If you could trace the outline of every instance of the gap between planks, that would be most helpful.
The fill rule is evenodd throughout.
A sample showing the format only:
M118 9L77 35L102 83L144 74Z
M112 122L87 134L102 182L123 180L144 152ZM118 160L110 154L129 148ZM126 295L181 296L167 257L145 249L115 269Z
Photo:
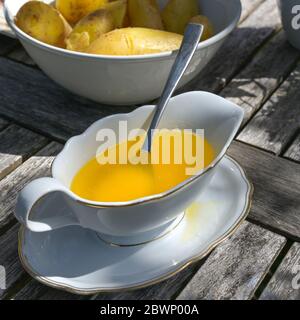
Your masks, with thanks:
M266 287L259 298L261 300L300 300L300 243L294 243L291 247L287 254L282 261Z
M24 161L43 147L49 142L46 138L26 129L22 128L17 125L11 124L0 132L0 142L1 140L0 149L0 180L15 169Z
M177 299L182 300L201 300L205 299L212 300L230 300L228 299L241 300L252 299L257 288L269 270L271 266L285 244L285 238L257 226L247 223L243 224L232 238L216 248L206 262L180 294Z
M247 143L273 152L278 155L281 155L285 150L287 146L293 139L300 129L300 114L298 106L298 102L300 97L299 91L300 83L300 63L297 66L289 76L263 106L260 110L252 119L239 135L237 139Z

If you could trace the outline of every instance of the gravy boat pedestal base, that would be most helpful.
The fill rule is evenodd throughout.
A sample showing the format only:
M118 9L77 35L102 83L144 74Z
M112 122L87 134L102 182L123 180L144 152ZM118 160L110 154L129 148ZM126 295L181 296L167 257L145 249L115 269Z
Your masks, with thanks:
M110 245L119 246L134 246L146 244L152 241L155 241L165 236L179 226L179 225L183 220L185 215L185 211L177 217L177 218L170 222L156 229L146 232L130 237L116 237L98 233L96 233L99 239L103 241Z
M77 226L73 226L42 233L32 232L22 226L19 235L19 255L22 264L29 274L37 280L47 285L74 293L87 295L102 292L113 292L125 290L142 288L162 281L174 275L185 268L191 263L203 258L237 229L245 219L250 209L253 189L242 168L232 159L226 156L220 163L211 182L199 196L194 204L186 210L184 217L172 231L157 240L136 246L113 246L99 239L96 232Z

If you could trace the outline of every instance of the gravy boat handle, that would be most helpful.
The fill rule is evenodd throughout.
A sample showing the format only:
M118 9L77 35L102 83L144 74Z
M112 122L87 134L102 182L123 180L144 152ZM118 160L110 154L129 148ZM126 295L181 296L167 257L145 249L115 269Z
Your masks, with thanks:
M35 221L30 219L33 218L32 214L36 205L39 204L47 198L51 194L57 192L61 193L66 195L66 197L70 196L69 190L63 186L60 182L55 179L51 178L40 178L29 183L20 193L18 197L17 202L15 209L15 215L18 221L22 223L25 227L34 232L45 232L61 228L67 226L74 225L78 225L79 223L75 215L62 215L54 216L50 215L42 218Z

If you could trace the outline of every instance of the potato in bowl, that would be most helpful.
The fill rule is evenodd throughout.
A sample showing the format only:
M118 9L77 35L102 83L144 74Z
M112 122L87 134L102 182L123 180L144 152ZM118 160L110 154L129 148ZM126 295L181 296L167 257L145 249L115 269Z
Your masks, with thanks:
M75 23L68 20L60 13L72 29L66 37L64 46L55 46L33 36L21 29L16 18L19 11L27 1L23 0L5 0L5 15L8 23L33 59L47 75L62 86L75 93L98 102L115 105L124 105L142 103L159 97L166 81L171 67L176 57L176 50L179 46L182 35L176 32L166 30L166 19L164 14L172 0L158 0L156 9L160 14L164 30L160 29L156 21L157 27L145 25L141 26L139 21L128 17L129 0L125 1L127 6L125 17L120 10L113 20L112 26L108 26L103 32L92 25L82 27L85 16ZM192 62L185 74L180 84L182 86L195 77L210 60L237 24L241 13L241 5L239 0L197 0L198 5L201 10L200 14L209 18L215 33L206 40L200 42ZM103 45L98 46L101 50L89 50L88 48L103 35L110 39L114 49L109 52L103 51ZM132 39L135 41L134 45L142 46L142 49L132 50L128 54L118 52L118 37L127 40L132 44ZM142 50L145 44L137 39L148 39L146 53ZM45 0L41 2L53 7L53 1ZM147 23L153 23L154 19L141 19ZM112 2L108 2L105 6L111 5L122 0L117 0ZM192 16L186 15L187 24ZM112 36L106 36L113 32L117 35ZM151 37L156 40L151 43ZM96 10L103 10L103 6ZM177 5L179 0L173 2ZM132 12L137 12L134 7ZM146 32L148 37L143 37ZM193 10L191 15L196 14ZM135 38L131 38L133 33ZM157 51L151 49L155 47ZM92 11L89 15L96 12ZM168 41L171 45L167 46Z
M157 0L93 0L56 0L52 5L40 1L30 0L21 7L16 15L15 22L20 29L34 38L48 44L74 51L96 54L109 55L139 55L177 50L180 46L185 28L189 22L200 23L204 26L204 40L212 37L214 33L212 24L206 16L200 15L201 11L197 0L169 0L163 9L158 6Z

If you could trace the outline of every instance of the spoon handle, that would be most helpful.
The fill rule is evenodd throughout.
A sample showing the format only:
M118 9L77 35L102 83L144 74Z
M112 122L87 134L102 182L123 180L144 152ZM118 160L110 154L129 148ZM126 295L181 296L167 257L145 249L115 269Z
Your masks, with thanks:
M156 107L155 113L147 134L147 138L144 145L143 149L150 152L152 147L152 138L153 130L156 129L159 123L167 105L175 90L177 86L188 66L195 52L202 35L203 31L203 26L199 24L190 23L186 28L182 43L172 68L168 79L164 89L161 97Z

